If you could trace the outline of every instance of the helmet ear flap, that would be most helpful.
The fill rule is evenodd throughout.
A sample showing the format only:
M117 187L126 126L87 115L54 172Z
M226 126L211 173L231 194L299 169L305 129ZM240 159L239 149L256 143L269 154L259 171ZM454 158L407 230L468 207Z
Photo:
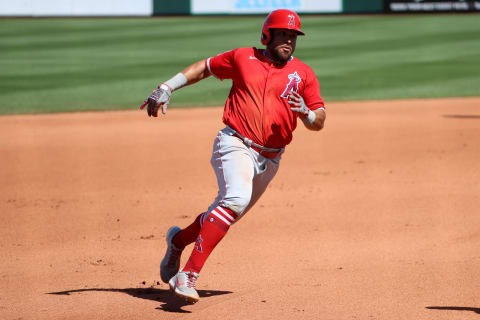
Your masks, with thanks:
M270 42L271 38L269 30L264 30L263 32L262 30L261 38L261 42L263 45L267 45Z

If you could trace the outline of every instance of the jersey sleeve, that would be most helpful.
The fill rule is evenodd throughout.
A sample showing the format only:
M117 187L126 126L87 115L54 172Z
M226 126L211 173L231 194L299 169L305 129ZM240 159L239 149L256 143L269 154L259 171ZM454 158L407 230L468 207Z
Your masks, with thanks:
M308 80L305 86L303 97L306 104L311 111L321 108L325 110L326 108L323 100L320 93L320 86L317 78L314 72L310 68L308 75Z
M217 55L213 57L209 58L205 61L207 67L210 73L221 80L226 79L232 79L234 75L235 71L235 64L234 59L236 50L232 50Z

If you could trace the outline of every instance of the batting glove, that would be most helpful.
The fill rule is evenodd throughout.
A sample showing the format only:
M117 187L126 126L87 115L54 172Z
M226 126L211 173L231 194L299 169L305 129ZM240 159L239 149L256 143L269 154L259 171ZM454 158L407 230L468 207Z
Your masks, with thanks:
M150 94L141 106L140 109L143 109L147 104L147 112L149 116L157 117L159 108L162 107L162 113L166 115L167 107L170 100L172 89L167 85L162 83Z
M310 124L312 124L315 120L316 116L314 112L307 107L302 96L300 96L297 92L293 91L289 94L288 99L288 103L294 106L294 107L289 108L294 112L299 113L299 114L307 119Z

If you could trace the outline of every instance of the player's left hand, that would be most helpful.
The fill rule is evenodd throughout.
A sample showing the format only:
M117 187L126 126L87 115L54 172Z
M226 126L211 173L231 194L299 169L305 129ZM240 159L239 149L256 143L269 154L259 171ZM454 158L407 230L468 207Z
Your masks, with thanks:
M166 114L168 104L170 100L171 94L171 88L167 85L162 83L146 98L144 102L140 107L142 110L147 104L147 112L149 116L157 117L159 108L162 107L162 114Z
M302 96L293 90L289 95L288 98L288 103L294 106L290 108L293 112L295 112L302 114L300 115L308 116L310 110L306 105Z

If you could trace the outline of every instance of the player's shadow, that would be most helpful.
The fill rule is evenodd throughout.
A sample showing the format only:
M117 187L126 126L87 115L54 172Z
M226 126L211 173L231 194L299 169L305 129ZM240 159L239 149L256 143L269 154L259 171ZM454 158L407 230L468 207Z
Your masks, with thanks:
M442 116L445 118L449 118L462 119L480 119L480 114L447 114Z
M51 292L46 294L59 295L69 295L72 293L95 292L117 292L124 293L136 298L144 299L161 302L161 306L156 308L167 312L186 313L192 312L181 308L189 304L186 301L177 297L171 292L169 290L152 288L128 288L122 289L110 288L112 289L104 288L86 288L84 289L78 289L56 292ZM205 290L196 290L201 298L205 298L218 295L229 294L233 292L227 291Z
M425 308L427 309L434 310L440 310L459 311L470 311L480 315L480 308L467 307L449 306L429 306Z

